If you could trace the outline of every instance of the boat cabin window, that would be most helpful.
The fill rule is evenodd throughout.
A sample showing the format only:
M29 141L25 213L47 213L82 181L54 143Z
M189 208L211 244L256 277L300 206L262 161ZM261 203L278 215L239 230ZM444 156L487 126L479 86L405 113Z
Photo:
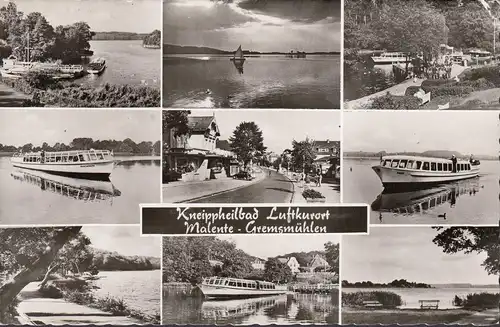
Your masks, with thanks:
M469 164L467 164L467 170L471 170L471 165Z
M399 164L399 168L406 168L407 166L407 160L401 160Z
M426 171L430 170L430 167L429 162L423 162L423 168L421 169L426 170L428 170Z
M393 160L392 163L391 167L393 168L397 168L399 164L399 160Z
M236 286L236 282L231 280L230 282L229 280L229 286Z
M437 171L438 170L439 171L443 171L443 164L442 163L438 163Z
M97 159L100 160L104 160L104 156L103 153L98 153L97 155Z
M420 170L422 166L422 162L420 161L416 161L416 169Z
M83 155L81 154L77 157L79 157L79 161L83 161L81 162L85 161Z
M382 162L382 166L388 166L390 164L390 160L383 160Z
M237 287L242 287L242 285L241 281L237 281Z
M409 160L407 164L407 168L410 169L415 169L415 165L413 160Z
M90 160L90 161L94 161L98 160L97 155L95 153L91 152L90 154L89 152Z
M431 171L436 171L437 169L437 164L435 162L431 162Z

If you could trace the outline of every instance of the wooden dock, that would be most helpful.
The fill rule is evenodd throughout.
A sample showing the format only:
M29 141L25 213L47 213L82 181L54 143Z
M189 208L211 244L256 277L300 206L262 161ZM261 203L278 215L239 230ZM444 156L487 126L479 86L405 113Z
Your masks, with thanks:
M331 293L332 290L338 290L339 286L338 284L295 284L290 286L289 285L289 290L296 293L311 294L327 294Z

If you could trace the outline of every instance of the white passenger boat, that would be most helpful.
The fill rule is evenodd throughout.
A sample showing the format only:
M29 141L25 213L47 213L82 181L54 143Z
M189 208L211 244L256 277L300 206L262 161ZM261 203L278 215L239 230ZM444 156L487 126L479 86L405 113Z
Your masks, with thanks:
M400 155L382 157L380 165L371 167L378 176L385 188L400 187L404 188L409 187L426 187L432 185L472 178L479 176L480 168L480 162L477 160L469 160L469 161L457 159L455 164L449 159Z
M403 63L411 61L411 57L408 57L406 53L398 52L385 52L379 55L371 57L375 65L387 64L398 63Z
M261 297L264 296L284 294L287 292L287 287L274 284L270 282L221 277L211 277L209 278L204 278L202 283L198 287L206 298L220 299L241 298Z
M78 150L55 152L43 152L45 151L16 154L11 158L11 162L14 167L36 170L66 176L79 177L89 179L105 179L109 177L115 165L113 153L107 150L92 150Z
M69 79L81 76L83 73L84 69L82 65L63 65L59 63L50 63L34 62L20 61L14 56L12 55L7 58L2 60L2 67L0 70L2 77L11 78L19 78L33 71L44 72L55 79Z
M101 58L96 58L90 62L87 68L87 72L93 74L97 74L97 75L102 73L106 67L106 63L105 59Z

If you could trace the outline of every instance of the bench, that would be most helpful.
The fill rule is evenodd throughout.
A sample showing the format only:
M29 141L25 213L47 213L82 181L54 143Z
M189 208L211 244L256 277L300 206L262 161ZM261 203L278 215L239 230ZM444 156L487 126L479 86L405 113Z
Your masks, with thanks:
M369 307L373 308L377 307L381 307L383 306L380 302L376 301L363 301L363 306L365 307Z
M419 300L420 308L421 309L433 309L437 310L439 305L440 300Z

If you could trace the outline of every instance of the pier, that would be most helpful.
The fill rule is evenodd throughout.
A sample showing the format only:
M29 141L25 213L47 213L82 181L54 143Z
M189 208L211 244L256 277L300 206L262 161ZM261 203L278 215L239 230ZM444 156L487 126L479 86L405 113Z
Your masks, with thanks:
M336 290L340 287L339 286L338 284L295 284L289 286L289 290L296 293L307 294L329 294L332 290Z

